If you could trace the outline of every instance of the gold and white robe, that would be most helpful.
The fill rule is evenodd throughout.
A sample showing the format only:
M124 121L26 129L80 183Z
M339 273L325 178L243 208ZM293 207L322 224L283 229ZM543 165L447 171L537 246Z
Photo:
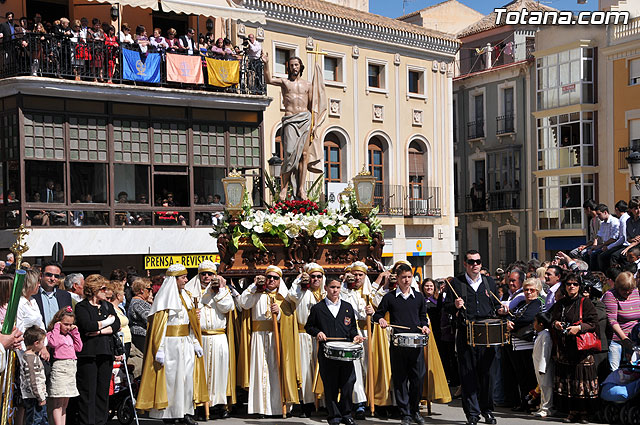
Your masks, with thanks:
M282 413L280 385L276 356L277 348L272 326L272 318L270 310L271 302L270 296L266 293L256 293L256 287L253 282L237 299L239 306L244 310L251 310L251 316L253 331L251 335L250 350L250 366L248 399L247 410L248 414L277 415ZM282 311L278 315L279 321Z

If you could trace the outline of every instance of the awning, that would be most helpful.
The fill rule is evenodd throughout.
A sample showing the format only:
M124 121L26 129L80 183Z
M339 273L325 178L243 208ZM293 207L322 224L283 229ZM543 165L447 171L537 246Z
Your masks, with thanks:
M224 0L205 0L201 2L182 0L161 0L162 8L163 12L171 12L206 16L213 17L219 17L254 23L266 24L265 12L256 11L238 7L232 7Z
M92 0L97 1L103 3L118 4L122 6L127 6L143 8L150 8L154 10L159 10L158 4L158 0Z
M240 7L229 6L229 3L225 0L204 0L200 1L178 0L92 0L95 1L134 7L146 8L150 8L154 10L159 10L158 4L161 4L163 12L172 12L190 15L200 15L210 17L217 17L261 24L266 24L265 13Z

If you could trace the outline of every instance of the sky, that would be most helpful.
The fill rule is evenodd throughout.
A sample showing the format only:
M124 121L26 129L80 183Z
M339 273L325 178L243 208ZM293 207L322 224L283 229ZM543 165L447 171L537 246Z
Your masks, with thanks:
M444 0L369 0L369 12L393 18L397 18L403 14L403 2L405 14L439 3ZM577 0L541 0L540 2L548 6L561 10L579 11L592 10L597 10L598 6L598 0L588 0L586 4L581 5L577 4ZM474 9L485 15L491 13L494 8L500 7L510 2L510 0L457 0L466 5Z

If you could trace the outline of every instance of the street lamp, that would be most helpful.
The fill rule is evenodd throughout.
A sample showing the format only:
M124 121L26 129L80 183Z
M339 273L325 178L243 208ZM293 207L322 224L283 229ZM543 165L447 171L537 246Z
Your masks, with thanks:
M358 210L366 217L373 207L374 197L375 178L371 175L372 174L364 169L358 175L353 178L354 188Z
M222 179L225 195L225 208L233 218L237 218L242 211L242 205L246 184L246 178L242 176L242 174L234 169L227 177Z
M281 173L281 169L283 162L283 160L278 156L274 153L273 153L271 158L268 161L268 163L270 171L272 177L279 177Z
M626 159L628 163L630 173L630 177L635 183L636 187L640 189L640 152L636 151L632 151Z

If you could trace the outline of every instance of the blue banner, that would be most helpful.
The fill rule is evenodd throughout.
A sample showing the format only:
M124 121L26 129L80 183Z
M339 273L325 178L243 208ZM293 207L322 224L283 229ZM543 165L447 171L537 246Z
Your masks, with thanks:
M158 53L151 53L147 54L146 58L142 57L140 53L136 51L126 49L122 49L123 57L123 78L129 80L156 83L160 83L160 71L161 55Z

